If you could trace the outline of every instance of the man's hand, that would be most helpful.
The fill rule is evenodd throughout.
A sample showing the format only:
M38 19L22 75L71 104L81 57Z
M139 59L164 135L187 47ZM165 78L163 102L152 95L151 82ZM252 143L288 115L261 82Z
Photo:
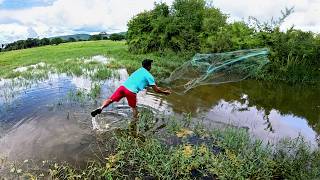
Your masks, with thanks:
M165 90L164 89L163 94L168 95L170 95L172 92L169 90Z
M167 95L171 94L171 91L169 90L164 90L160 88L156 85L152 86L153 90L158 93L161 93Z

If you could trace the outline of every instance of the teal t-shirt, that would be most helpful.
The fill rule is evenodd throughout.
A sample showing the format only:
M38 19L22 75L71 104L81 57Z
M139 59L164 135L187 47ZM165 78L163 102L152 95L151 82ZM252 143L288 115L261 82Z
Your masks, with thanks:
M155 85L155 80L154 78L149 71L142 67L140 68L130 75L130 76L123 84L123 86L127 88L129 90L134 93L137 93L142 90L149 86Z

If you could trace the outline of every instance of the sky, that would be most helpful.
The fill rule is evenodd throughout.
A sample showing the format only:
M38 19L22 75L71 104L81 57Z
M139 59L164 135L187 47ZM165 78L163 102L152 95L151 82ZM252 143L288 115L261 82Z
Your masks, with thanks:
M105 32L110 33L127 31L127 22L137 13L152 9L154 5L155 0L0 0L0 44L28 38L39 38L82 33L92 34L100 32ZM265 0L211 0L212 4L230 17L229 21L240 20L247 20L249 16L253 16L262 21L270 20L271 17L280 17L281 11L288 7L294 7L294 13L290 15L281 28L283 30L290 28L293 24L295 28L320 33L320 0L275 0L271 1ZM156 2L164 2L171 6L173 0L156 0Z

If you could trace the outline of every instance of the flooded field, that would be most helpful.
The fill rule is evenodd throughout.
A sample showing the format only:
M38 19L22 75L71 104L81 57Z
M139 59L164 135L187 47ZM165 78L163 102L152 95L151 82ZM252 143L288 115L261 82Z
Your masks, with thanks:
M125 100L113 104L100 115L93 119L90 115L90 111L95 108L117 88L129 76L125 69L115 70L107 79L94 74L98 71L93 66L105 66L109 59L102 56L96 56L90 59L80 59L84 63L93 64L88 68L80 69L81 73L77 73L79 69L70 73L62 71L46 71L37 78L33 75L27 79L1 79L0 84L0 156L8 157L9 160L37 159L42 160L49 159L66 161L76 165L81 163L89 158L95 158L93 153L98 148L95 142L98 132L103 132L120 126L127 125L131 116L131 111ZM247 129L253 137L268 141L276 141L281 138L302 136L315 147L320 145L320 96L319 87L306 87L247 80L242 82L197 87L182 95L177 93L167 96L158 95L151 92L141 92L138 96L139 108L150 108L159 114L172 115L179 115L189 112L196 122L200 121L209 126L216 127L234 126ZM15 71L21 72L37 69L47 68L44 63L19 68Z

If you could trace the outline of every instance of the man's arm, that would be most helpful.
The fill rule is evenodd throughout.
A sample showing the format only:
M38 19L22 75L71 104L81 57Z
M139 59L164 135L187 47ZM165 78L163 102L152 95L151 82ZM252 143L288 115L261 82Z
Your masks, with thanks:
M171 94L171 91L169 90L165 90L161 88L156 85L153 85L152 88L156 93L161 93L167 95Z

